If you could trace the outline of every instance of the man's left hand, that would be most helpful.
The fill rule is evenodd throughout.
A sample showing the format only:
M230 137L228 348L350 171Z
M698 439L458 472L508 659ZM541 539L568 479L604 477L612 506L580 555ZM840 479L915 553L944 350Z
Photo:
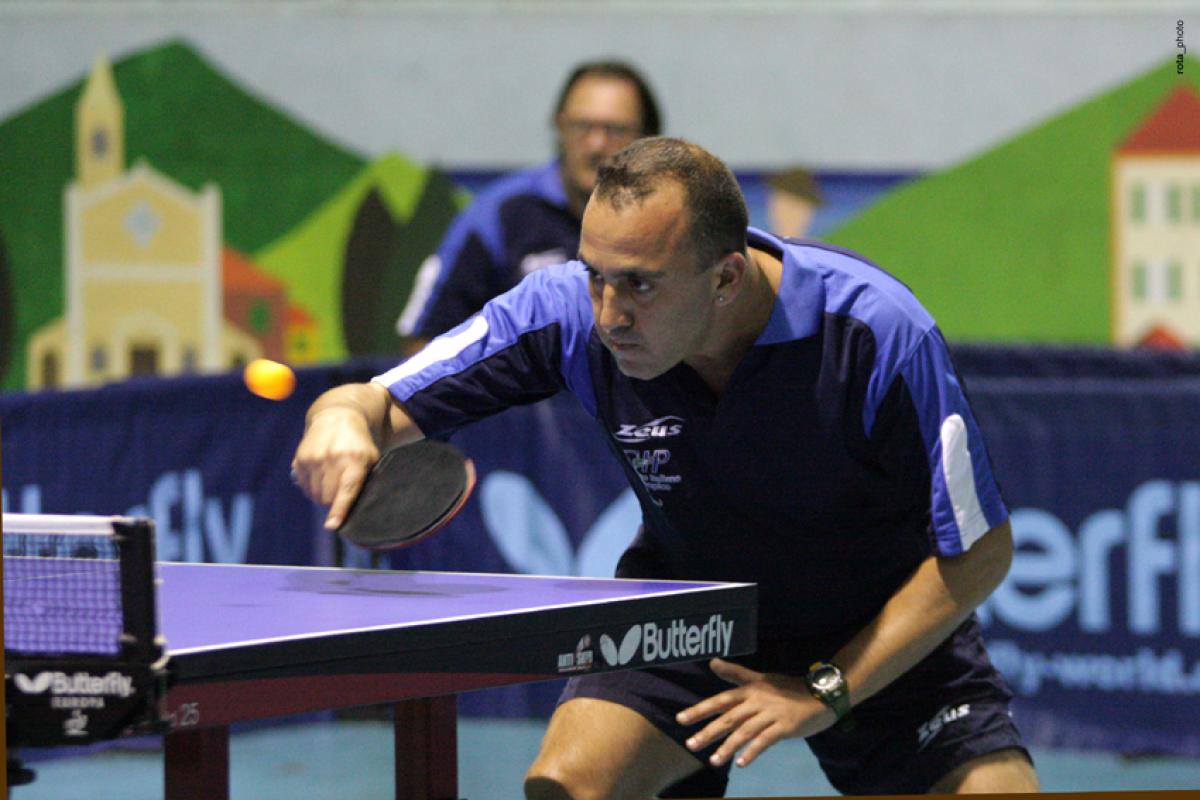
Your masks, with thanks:
M690 750L698 751L724 736L724 741L709 759L714 766L721 766L740 751L735 763L741 767L747 766L769 747L785 738L812 736L835 723L834 713L813 697L801 677L759 672L718 658L710 662L711 669L720 678L736 685L736 687L708 698L676 714L678 723L687 725L715 715L719 715L685 743Z

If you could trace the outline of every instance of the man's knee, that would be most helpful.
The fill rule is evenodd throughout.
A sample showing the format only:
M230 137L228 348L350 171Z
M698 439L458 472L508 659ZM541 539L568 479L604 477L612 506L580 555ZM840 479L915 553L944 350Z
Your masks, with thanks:
M930 789L930 793L937 794L955 793L964 794L993 793L1031 793L1040 790L1035 770L1024 752L1014 747L983 755L960 765L941 779Z
M572 800L572 796L567 788L557 781L543 776L527 776L524 785L524 797L528 800Z
M601 800L605 795L596 793L597 788L593 782L578 774L572 774L570 770L548 763L540 758L530 768L525 776L524 790L526 800Z
M527 771L525 779L525 795L528 800L605 800L613 795L615 773L626 771L630 766L621 755L620 737L614 733L620 728L609 724L607 717L612 714L622 714L626 709L592 700L574 700L560 706L552 717L538 755Z
M527 772L525 779L525 796L530 800L598 800L610 794L606 781L612 779L600 765L621 761L610 752L615 738L587 734L613 730L604 724L605 713L619 713L620 709L612 709L593 700L575 700L558 707L551 719L539 753ZM609 747L600 745L607 740Z
M539 755L527 772L525 786L526 797L535 800L623 800L654 796L658 791L694 771L700 766L693 756L632 709L609 701L590 698L575 698L559 706L550 721Z

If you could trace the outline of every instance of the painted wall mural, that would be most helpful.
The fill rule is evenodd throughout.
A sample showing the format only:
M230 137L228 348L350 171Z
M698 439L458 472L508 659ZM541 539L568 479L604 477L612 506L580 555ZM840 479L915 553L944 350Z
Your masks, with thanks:
M863 212L828 234L830 241L868 254L914 288L952 340L1188 347L1200 346L1200 62L1190 58L1181 76L1173 58L1122 84L947 170L912 181L887 193Z
M262 356L305 364L370 353L399 352L401 342L393 327L418 267L467 196L446 175L389 152L371 162L327 140L237 85L182 41L174 41L110 62L101 55L80 82L0 122L0 333L0 390L90 386L137 375L218 372Z
M223 371L260 355L302 364L401 351L394 324L418 269L468 195L446 174L391 152L371 158L346 149L241 86L181 39L114 59L99 58L77 82L0 122L0 391L94 385L134 375ZM1063 343L1180 348L1200 345L1200 63L1190 60L1181 76L1173 59L949 169L880 187L866 203L861 196L824 239L864 252L914 287L953 340ZM761 185L747 185L749 198L761 195Z
M1200 93L1188 86L1179 86L1119 146L1112 157L1113 309L1113 339L1118 344L1180 348L1200 345Z

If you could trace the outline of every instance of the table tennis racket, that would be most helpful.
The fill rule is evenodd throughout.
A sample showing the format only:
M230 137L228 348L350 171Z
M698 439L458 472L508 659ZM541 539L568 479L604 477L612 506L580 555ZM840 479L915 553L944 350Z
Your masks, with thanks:
M452 519L463 506L474 488L476 475L473 462L454 446L437 440L423 440L394 448L386 452L369 473L359 494L337 532L357 546L373 550L386 550L410 545L435 532Z

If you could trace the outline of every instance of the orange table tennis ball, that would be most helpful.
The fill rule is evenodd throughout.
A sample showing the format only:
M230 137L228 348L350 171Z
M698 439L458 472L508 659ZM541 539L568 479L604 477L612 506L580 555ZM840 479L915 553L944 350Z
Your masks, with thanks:
M252 361L245 367L243 377L246 385L251 392L266 399L281 400L291 395L296 385L296 378L293 370L286 365L269 359L260 358Z

